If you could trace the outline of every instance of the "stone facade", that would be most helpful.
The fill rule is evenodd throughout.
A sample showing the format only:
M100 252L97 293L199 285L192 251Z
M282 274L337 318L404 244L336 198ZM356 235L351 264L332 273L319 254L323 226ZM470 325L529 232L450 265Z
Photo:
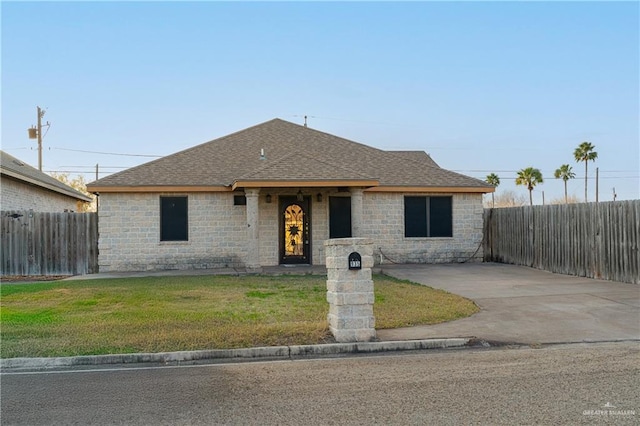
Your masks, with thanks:
M234 194L226 192L196 193L105 193L100 196L99 219L99 262L100 272L173 269L197 269L227 267L246 268L249 252L247 220L247 205L234 205ZM453 196L453 238L404 238L404 193L365 192L362 198L362 222L357 236L373 240L373 256L375 263L394 261L405 263L439 263L466 260L474 255L477 260L482 260L481 244L483 219L482 194L448 194ZM258 194L258 231L259 261L262 266L279 265L279 235L280 223L278 195L295 195L296 189L261 189ZM304 194L311 196L311 263L325 264L324 240L329 239L329 196L346 195L350 193L338 193L337 189L303 189ZM160 242L160 195L188 196L188 241ZM322 202L317 201L317 193L322 194ZM423 193L410 195L448 195ZM265 201L268 193L272 202Z
M244 260L246 253L246 219L245 206L235 206L232 194L210 193L139 193L135 194L105 193L100 196L99 205L99 266L101 272L174 269L202 269L224 267L244 267ZM188 241L160 241L160 195L182 196L188 194Z
M78 204L83 202L71 197L33 185L3 176L0 183L0 209L4 211L17 210L31 210L39 212L52 212L79 211L80 207Z
M449 263L462 261L473 257L480 262L482 258L482 248L478 249L483 239L483 215L482 194L478 193L462 194L453 194L452 204L453 224L453 237L435 238L431 237L419 238L404 238L404 196L440 196L448 194L414 193L410 194L394 193L365 193L363 210L364 224L362 237L371 238L374 242L374 254L376 263L394 262L403 263Z

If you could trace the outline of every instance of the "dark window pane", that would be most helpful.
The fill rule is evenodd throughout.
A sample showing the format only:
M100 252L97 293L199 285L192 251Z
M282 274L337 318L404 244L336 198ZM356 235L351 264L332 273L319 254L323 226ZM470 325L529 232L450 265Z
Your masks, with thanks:
M430 233L429 237L452 237L452 197L431 197L429 201Z
M246 205L246 196L244 195L234 195L234 205Z
M427 237L427 218L426 197L405 197L405 209L404 213L405 227L405 237Z
M347 238L352 236L351 225L351 197L329 197L329 206L330 238Z
M160 197L160 219L161 223L160 230L160 241L188 241L188 210L187 197Z

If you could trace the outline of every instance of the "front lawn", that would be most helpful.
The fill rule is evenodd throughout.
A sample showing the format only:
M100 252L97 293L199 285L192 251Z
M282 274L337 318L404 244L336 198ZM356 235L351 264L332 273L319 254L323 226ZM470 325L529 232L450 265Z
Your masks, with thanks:
M0 289L0 354L1 358L67 356L93 354L172 351L280 345L313 344L333 341L327 327L326 277L306 276L195 276L84 280L28 284L1 284ZM374 277L375 289L374 312L378 329L444 322L468 316L479 310L474 303L461 297L427 287L378 275Z

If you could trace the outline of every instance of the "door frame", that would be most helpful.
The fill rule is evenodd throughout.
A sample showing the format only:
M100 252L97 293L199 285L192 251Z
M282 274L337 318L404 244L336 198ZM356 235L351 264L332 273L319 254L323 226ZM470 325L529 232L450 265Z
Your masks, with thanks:
M279 230L278 233L279 257L279 264L285 265L290 264L312 264L312 245L311 196L304 196L302 201L298 200L296 195L279 196L278 221ZM284 219L285 208L292 204L298 205L304 210L303 223L304 227L303 232L303 256L285 256L285 249L284 238L285 234Z

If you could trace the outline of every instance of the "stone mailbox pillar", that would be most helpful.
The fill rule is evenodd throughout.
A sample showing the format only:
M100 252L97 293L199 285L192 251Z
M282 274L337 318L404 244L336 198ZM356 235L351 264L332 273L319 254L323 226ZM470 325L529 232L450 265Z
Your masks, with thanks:
M364 342L374 340L376 336L375 329L375 319L373 314L374 294L374 289L371 270L373 266L373 241L365 238L340 238L325 241L327 277L327 300L330 305L328 317L329 327L337 342Z

